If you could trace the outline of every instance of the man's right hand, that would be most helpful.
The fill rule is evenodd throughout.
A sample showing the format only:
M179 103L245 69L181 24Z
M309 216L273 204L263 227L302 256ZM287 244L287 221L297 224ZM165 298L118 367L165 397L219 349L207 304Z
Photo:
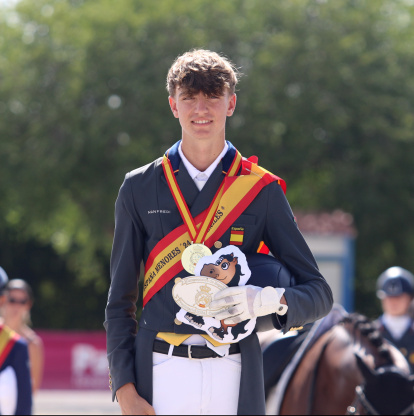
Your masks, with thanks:
M155 410L146 400L139 396L135 388L134 384L129 383L118 389L116 395L123 415L155 415Z

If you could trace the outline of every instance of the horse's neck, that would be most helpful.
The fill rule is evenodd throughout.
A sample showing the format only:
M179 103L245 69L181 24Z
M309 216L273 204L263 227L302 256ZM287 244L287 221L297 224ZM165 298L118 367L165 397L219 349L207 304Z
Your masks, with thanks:
M354 352L358 345L355 340L347 330L341 325L337 325L324 336L326 343L320 349L321 356L317 371L315 380L314 393L312 398L311 414L345 414L347 408L354 399L355 388L362 380L357 368Z

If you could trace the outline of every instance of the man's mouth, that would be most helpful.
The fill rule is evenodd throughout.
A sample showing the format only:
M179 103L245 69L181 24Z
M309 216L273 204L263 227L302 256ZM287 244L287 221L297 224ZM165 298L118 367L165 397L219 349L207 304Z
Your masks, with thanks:
M192 121L192 123L199 125L204 125L212 123L212 121L208 120L203 120L199 121Z

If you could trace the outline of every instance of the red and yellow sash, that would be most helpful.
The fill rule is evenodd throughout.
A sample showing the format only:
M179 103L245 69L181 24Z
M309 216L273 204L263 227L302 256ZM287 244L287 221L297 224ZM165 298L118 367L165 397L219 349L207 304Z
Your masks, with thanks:
M180 189L173 171L170 161L166 155L164 155L163 162L163 169L171 192L184 222L188 226L188 231L191 237L191 241L196 244L203 243L210 227L212 223L224 191L225 180L224 179L216 194L202 221L201 225L197 225L191 214L187 204ZM240 169L242 162L242 156L237 150L235 156L229 171L228 171L225 178L235 176Z
M242 159L242 176L234 176L239 169L235 170L239 163L233 162L234 169L226 176L210 207L194 219L187 213L188 209L186 205L180 205L181 215L189 215L188 221L193 224L192 229L185 224L175 229L161 240L151 252L145 266L144 291L144 298L143 303L144 307L152 297L183 270L181 259L183 251L193 242L203 242L210 249L216 241L220 239L227 230L248 207L264 187L276 181L286 190L285 182L280 178L261 168L247 159ZM170 187L178 185L169 172L167 177Z
M2 366L13 348L18 339L20 338L19 335L10 329L0 324L0 367Z

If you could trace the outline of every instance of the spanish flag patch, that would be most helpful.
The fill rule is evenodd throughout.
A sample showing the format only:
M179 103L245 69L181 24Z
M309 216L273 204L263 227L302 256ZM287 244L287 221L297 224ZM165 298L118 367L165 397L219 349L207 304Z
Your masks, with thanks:
M233 227L231 228L230 245L241 246L243 243L244 234L245 230L243 227Z

